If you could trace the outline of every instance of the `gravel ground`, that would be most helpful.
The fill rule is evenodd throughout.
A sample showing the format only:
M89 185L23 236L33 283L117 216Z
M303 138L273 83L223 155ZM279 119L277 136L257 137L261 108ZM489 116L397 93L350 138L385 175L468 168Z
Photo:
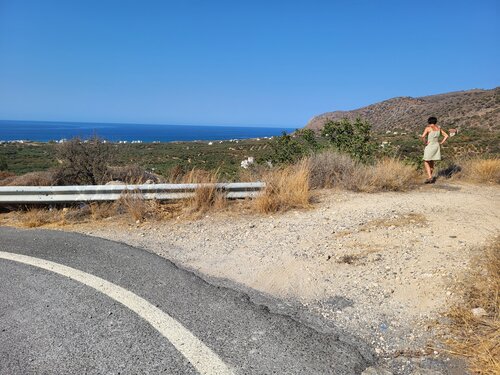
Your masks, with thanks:
M458 302L453 284L466 273L471 259L491 237L500 231L500 187L439 182L411 192L367 194L333 191L318 191L313 209L266 216L251 214L239 215L235 212L211 214L197 221L174 220L160 223L117 223L114 219L62 228L122 242L146 249L222 284L231 283L237 288L262 292L298 307L303 312L297 317L323 329L331 324L354 334L369 345L391 372L404 374L463 373L462 367L455 371L441 352L425 349L433 337L432 322L452 303Z

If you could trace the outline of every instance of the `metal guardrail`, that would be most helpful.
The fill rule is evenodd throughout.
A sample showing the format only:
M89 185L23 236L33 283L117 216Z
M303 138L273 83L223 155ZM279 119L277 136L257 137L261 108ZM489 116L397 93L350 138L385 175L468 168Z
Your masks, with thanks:
M256 197L265 187L265 183L261 182L251 182L249 183L228 183L206 184L155 184L133 185L95 185L73 186L18 186L0 187L0 204L59 203L105 201L114 201L127 194L138 196L144 199L169 200L185 199L191 197L195 194L196 189L213 187L225 193L227 198L231 199Z

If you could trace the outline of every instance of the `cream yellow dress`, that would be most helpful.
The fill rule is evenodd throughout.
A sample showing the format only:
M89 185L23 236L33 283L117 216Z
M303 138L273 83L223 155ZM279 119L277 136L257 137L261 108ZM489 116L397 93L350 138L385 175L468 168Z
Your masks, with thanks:
M439 141L439 137L441 130L434 130L428 133L428 143L424 149L424 153L423 160L426 161L434 161L441 160L440 146Z

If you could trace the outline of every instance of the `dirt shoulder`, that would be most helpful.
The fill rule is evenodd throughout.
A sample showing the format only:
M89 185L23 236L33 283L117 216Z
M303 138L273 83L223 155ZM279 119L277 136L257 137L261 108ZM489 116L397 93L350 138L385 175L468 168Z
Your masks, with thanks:
M430 338L429 323L457 299L453 286L467 271L471 259L490 238L500 231L500 187L439 183L406 193L361 194L341 191L318 192L314 209L267 216L226 214L209 215L199 220L190 222L181 220L157 223L118 224L112 220L64 227L66 229L122 242L143 248L163 256L184 267L215 278L225 279L284 300L299 302L305 310L336 326L355 334L370 345L382 357L393 357L402 352L418 354Z

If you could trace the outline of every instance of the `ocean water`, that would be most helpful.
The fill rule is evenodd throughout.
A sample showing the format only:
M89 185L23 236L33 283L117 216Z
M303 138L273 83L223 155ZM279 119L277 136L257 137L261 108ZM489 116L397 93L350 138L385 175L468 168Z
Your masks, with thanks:
M85 139L95 135L103 139L114 142L123 141L164 142L206 140L221 140L255 138L260 138L280 135L283 131L292 132L295 128L219 126L168 125L136 124L104 123L51 122L33 121L20 121L0 120L0 141L27 140L45 142L78 137Z

